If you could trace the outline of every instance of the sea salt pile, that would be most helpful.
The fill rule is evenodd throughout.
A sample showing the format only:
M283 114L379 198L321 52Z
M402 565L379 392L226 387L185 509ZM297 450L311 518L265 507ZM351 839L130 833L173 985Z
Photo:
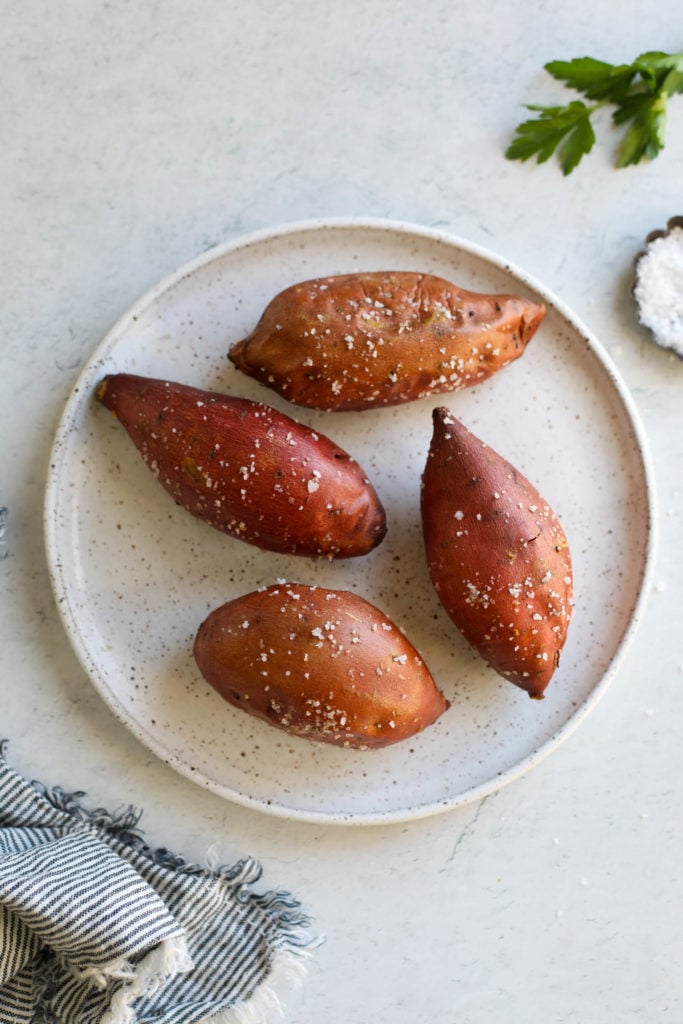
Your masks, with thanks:
M675 224L665 233L654 238L649 242L646 250L637 262L634 295L639 308L640 322L650 330L656 343L662 347L671 349L683 359L683 225Z

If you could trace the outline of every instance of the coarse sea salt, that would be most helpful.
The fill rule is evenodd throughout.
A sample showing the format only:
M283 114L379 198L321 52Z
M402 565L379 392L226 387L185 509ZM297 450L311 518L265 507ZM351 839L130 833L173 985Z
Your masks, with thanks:
M666 232L650 240L645 251L637 261L634 295L639 311L639 318L642 324L650 330L655 341L659 346L673 350L679 357L683 358L683 225L670 226Z

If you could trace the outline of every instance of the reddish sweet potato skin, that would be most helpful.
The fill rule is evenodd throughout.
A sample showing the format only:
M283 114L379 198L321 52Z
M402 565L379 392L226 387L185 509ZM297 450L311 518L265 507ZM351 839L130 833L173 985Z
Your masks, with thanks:
M316 557L343 558L366 554L382 540L386 530L385 512L378 496L359 464L333 441L265 405L172 382L128 374L115 374L104 378L97 390L97 398L118 417L159 482L179 505L217 529L266 550Z
M194 658L204 678L226 701L288 733L303 738L356 749L380 748L402 741L432 724L449 707L420 655L401 631L377 608L353 593L283 582L242 596L215 609L199 627L194 644Z
M422 480L421 503L425 547L431 578L442 604L458 628L494 670L536 698L542 697L560 658L572 612L572 567L568 542L558 518L532 484L507 461L472 434L444 408L435 409L433 436Z
M230 348L229 359L240 369L295 404L328 411L360 410L397 404L477 384L519 357L543 320L545 306L518 296L474 293L433 275L403 271L389 271L340 275L301 282L279 293L266 307L253 333Z

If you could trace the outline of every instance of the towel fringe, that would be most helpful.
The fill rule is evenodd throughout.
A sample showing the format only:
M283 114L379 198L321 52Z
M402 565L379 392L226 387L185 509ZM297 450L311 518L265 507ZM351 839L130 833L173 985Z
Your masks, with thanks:
M182 935L168 937L145 956L127 977L126 983L114 993L108 1009L101 1020L101 1024L135 1024L136 1015L131 1006L132 1002L138 999L151 996L177 975L191 971L194 965L188 951L186 940ZM109 972L120 970L122 966L117 962L102 969L102 974L107 978L126 977L125 975Z
M260 984L252 995L245 1000L217 1013L201 1019L197 1024L271 1024L284 1016L284 998L286 994L302 986L308 971L310 956L308 951L299 949L295 951L287 949L278 951L273 955L271 970L266 981Z

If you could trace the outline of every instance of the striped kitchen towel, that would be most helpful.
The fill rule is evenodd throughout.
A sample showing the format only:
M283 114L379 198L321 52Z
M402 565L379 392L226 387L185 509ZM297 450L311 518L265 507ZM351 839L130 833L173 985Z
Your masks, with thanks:
M194 866L166 850L149 848L136 828L140 815L132 809L116 815L83 807L82 795L29 783L10 768L5 759L5 743L0 743L0 1023L14 1024L255 1024L281 1017L280 987L302 978L313 943L309 921L294 898L284 892L255 893L253 886L261 874L256 862L247 858L231 868Z

